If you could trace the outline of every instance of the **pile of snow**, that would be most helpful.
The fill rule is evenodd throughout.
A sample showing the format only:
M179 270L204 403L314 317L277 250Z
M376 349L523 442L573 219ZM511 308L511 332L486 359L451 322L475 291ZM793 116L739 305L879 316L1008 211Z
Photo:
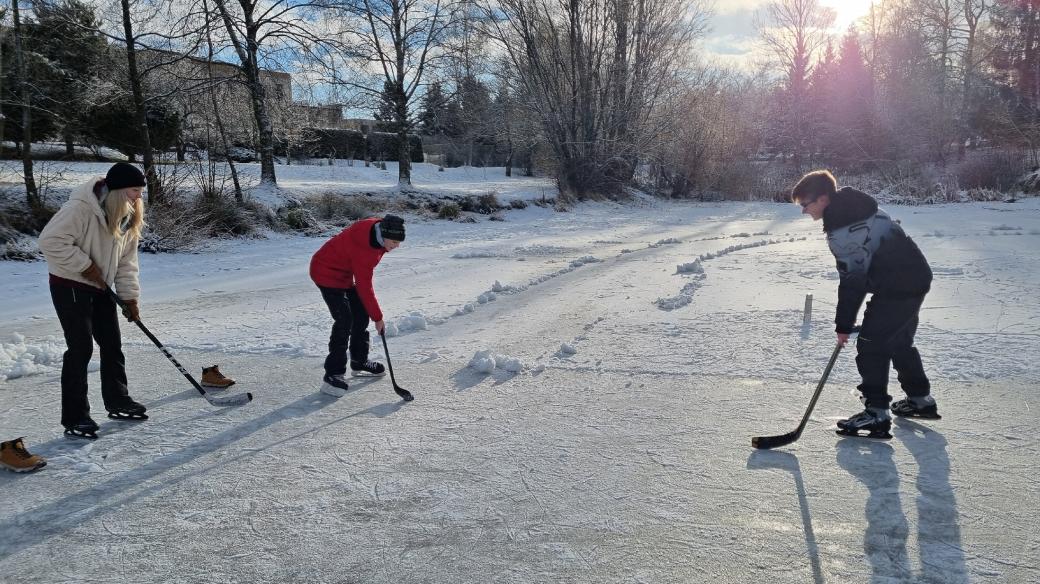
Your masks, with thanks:
M699 260L695 260L695 261L678 265L676 273L679 274L703 274L704 272L703 268Z
M562 343L558 351L560 355L567 356L573 355L577 353L577 349L573 345L566 343Z
M485 258L490 258L507 257L505 255L487 251L468 251L464 252L458 252L449 257L453 259L462 259Z
M428 318L420 311L411 311L408 315L396 318L394 321L386 323L386 336L396 336L404 332L426 330L428 330Z
M655 243L649 245L649 247L654 248L659 247L663 245L668 245L679 244L683 242L679 239L675 238L669 238L660 240Z
M65 348L64 343L57 340L53 337L48 337L37 343L26 344L24 336L18 333L14 333L7 342L0 342L0 382L21 377L52 371L61 364ZM97 364L92 362L89 370L95 371L99 368Z
M489 350L482 350L476 352L469 362L468 367L484 374L490 374L496 369L502 369L511 373L519 373L523 368L523 361L518 358L496 354Z
M685 306L691 303L694 293L703 283L703 279L707 276L700 274L701 277L697 280L687 283L676 296L664 298L658 298L653 302L662 310L674 310Z

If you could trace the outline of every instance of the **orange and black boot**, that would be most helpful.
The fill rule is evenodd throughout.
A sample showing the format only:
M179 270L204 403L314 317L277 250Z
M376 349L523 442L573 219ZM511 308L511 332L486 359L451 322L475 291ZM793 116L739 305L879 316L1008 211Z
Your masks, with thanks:
M46 461L43 457L29 453L24 446L23 438L20 437L16 439L0 443L0 465L12 471L21 473L30 472L40 469L46 465Z
M225 377L220 371L217 365L203 368L201 383L204 387L219 389L225 389L235 384L235 380Z

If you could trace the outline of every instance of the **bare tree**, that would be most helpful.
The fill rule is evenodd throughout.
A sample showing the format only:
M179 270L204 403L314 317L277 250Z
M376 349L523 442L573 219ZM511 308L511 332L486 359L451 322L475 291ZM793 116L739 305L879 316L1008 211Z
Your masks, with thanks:
M349 48L349 56L359 58L365 67L360 78L338 80L372 96L373 100L386 99L392 107L393 115L392 131L397 134L399 169L398 181L401 188L411 188L411 171L408 135L415 122L413 114L418 89L423 86L428 73L442 56L440 50L459 15L459 6L456 0L343 0L338 6L349 22L344 37L345 46Z
M606 195L618 194L631 179L640 155L654 138L653 114L677 73L692 55L692 43L703 32L708 11L698 0L504 0L497 5L484 4L491 34L511 61L521 83L529 95L557 163L557 177L562 191L580 199L593 194Z
M765 21L759 20L757 24L762 41L778 65L786 74L785 100L780 111L781 118L780 127L783 133L781 144L784 150L793 154L796 167L800 167L802 158L806 153L810 125L813 119L808 108L808 78L819 52L832 40L829 30L835 19L834 11L819 4L818 0L775 0L767 5Z
M26 200L30 211L34 211L41 207L42 203L33 172L33 162L31 154L32 132L32 111L27 70L24 53L23 40L24 33L20 15L19 0L12 0L15 64L21 103L22 157L24 181L26 192Z
M228 0L213 0L227 33L227 38L239 60L239 65L249 89L259 137L261 183L276 184L274 161L274 132L268 94L261 72L261 62L269 57L277 64L278 58L266 55L265 51L322 55L333 49L333 40L324 31L316 27L330 5L331 0L237 0L236 4Z

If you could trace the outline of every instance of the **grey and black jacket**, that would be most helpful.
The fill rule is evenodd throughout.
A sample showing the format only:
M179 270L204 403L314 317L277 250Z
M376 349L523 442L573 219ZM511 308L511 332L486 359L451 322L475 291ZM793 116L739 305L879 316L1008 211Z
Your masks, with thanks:
M823 215L823 225L831 252L835 257L840 278L835 323L837 333L850 333L861 305L867 292L892 297L922 297L931 289L932 273L927 261L915 243L887 213L879 209L877 203L871 196L849 187L843 187L833 196Z

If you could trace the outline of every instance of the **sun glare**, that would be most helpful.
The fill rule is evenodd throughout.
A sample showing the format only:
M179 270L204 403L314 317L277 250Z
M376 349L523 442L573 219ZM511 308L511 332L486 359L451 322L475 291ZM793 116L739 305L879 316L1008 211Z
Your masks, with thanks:
M820 0L820 5L833 9L836 13L836 17L834 25L835 30L843 32L860 18L866 15L869 11L872 0Z

